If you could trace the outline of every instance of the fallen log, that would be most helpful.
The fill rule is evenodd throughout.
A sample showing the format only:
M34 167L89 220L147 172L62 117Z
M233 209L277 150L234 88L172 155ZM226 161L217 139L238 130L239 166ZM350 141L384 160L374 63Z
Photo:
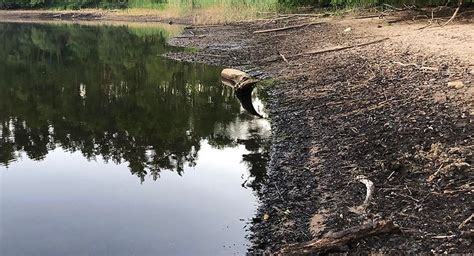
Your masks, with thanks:
M277 255L310 255L326 253L338 250L348 244L362 239L371 236L395 232L395 231L399 231L399 227L395 225L392 221L383 221L372 222L337 232L329 232L320 239L313 240L305 243L291 245L277 252Z
M223 84L231 87L235 89L235 94L240 102L243 108L250 113L257 116L262 117L255 109L252 103L252 92L255 85L258 81L246 73L242 71L234 69L224 69L221 73L222 82Z
M366 43L362 43L348 46L342 46L331 48L319 50L309 51L305 53L307 54L320 54L330 52L339 51L343 50L348 49L365 46L368 45L382 42L389 39L390 38L382 38L384 39L380 39L372 41Z
M207 36L205 35L181 35L179 36L174 37L176 38L203 38Z
M253 88L253 87L258 81L246 73L242 71L234 69L225 69L221 71L221 76L223 83L232 87L237 91L244 90L244 89Z
M321 24L321 22L314 22L310 23L306 23L297 25L289 26L278 28L271 29L259 30L253 32L253 34L267 33L272 32L282 31L292 29L308 26L314 25L317 24Z

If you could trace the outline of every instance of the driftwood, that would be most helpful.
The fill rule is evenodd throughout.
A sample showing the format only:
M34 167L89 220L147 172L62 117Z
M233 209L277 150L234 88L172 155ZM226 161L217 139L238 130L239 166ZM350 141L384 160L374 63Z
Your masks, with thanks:
M205 35L183 35L179 36L174 37L176 38L202 38L207 36Z
M350 211L358 214L363 214L368 206L370 201L372 198L374 191L374 183L371 181L366 177L362 175L360 175L356 177L356 180L362 183L366 186L366 196L364 200L363 204L356 207L352 207L351 206Z
M267 33L272 32L282 31L292 29L308 26L314 25L317 24L321 24L321 22L314 22L310 23L306 23L297 25L289 26L278 28L271 29L259 30L253 32L253 34Z
M395 61L392 63L397 64L404 67L408 66L412 66L421 70L425 70L436 71L440 70L438 68L430 67L421 66L417 64L413 63L407 63L407 64L400 62Z
M372 222L337 232L329 232L320 239L310 241L305 243L292 245L281 250L276 255L309 255L325 253L336 251L348 244L370 236L394 232L399 230L399 227L395 225L392 221L379 221L377 222Z
M221 73L222 83L235 89L235 93L241 104L244 109L250 113L257 116L262 117L255 109L252 103L252 91L255 85L258 81L246 73L242 71L234 69L224 69Z
M253 88L253 87L258 81L246 73L242 71L234 69L225 69L221 71L221 76L224 83L232 87L237 91L243 90L249 88Z
M380 39L372 41L366 43L362 43L348 46L342 46L331 48L321 50L317 50L306 52L306 54L320 54L324 53L338 51L353 48L369 45L382 42L387 40L390 38L384 38Z

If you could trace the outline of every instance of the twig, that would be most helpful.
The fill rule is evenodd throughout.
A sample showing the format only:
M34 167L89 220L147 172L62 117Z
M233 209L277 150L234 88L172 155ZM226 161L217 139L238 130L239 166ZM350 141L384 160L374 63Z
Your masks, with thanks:
M267 33L272 32L281 31L298 28L302 27L309 26L317 24L321 24L321 22L313 22L311 23L307 23L296 25L284 27L271 29L259 30L253 32L253 34Z
M391 192L392 194L407 198L411 199L416 202L420 202L421 201L411 196L407 195L394 192Z
M401 66L413 66L421 70L427 70L436 71L440 70L438 68L430 67L421 66L417 64L413 63L410 63L406 64L401 62L397 62L395 61L392 63L397 64Z
M289 64L289 62L283 54L279 53L279 54L284 61L288 64Z
M362 16L356 17L353 19L365 19L376 18L380 18L381 14L374 14L376 15L372 15Z
M358 44L347 46L343 46L326 49L321 50L317 50L306 52L306 54L318 54L330 52L339 51L347 49L355 48L382 42L387 40L390 38L382 38L384 39L380 39L372 41L365 43Z
M459 0L458 5L458 6L450 19L442 25L440 26L443 27L445 26L449 23L454 19L459 11L462 4L462 0Z
M471 214L470 217L469 217L461 223L458 227L458 229L461 229L463 227L473 219L474 215L474 214Z
M445 236L441 235L437 235L439 236L435 236L431 238L438 239L450 239L456 237L456 235L443 235Z
M385 179L388 180L392 177L395 172L396 171L392 171L388 177Z
M465 188L465 189L449 190L445 190L444 189L443 194L453 194L462 192L466 192L473 191L473 189L471 188Z

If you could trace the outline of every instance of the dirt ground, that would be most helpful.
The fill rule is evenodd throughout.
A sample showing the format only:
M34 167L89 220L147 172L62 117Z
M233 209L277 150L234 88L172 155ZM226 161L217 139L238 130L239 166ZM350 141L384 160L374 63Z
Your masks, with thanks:
M474 25L471 19L460 19L444 27L435 24L426 28L428 19L367 18L357 17L335 18L321 18L295 15L219 26L190 26L178 37L169 42L174 45L197 48L197 52L172 53L167 56L178 60L202 62L241 69L258 78L270 78L275 81L268 89L270 97L267 102L272 126L272 147L266 182L259 194L261 204L251 229L253 246L249 254L275 253L289 245L320 238L331 232L342 230L375 220L392 220L401 231L358 239L335 250L353 253L474 253L472 241L473 188L474 82ZM57 19L57 13L43 14L0 12L0 19L30 20ZM367 188L357 179L362 175L374 184L374 192L367 204L363 204ZM113 19L106 15L92 14L70 14L69 19ZM297 28L264 33L253 33L259 30L284 27L305 24ZM134 21L163 21L158 18L142 17ZM336 50L342 46L352 47L344 50ZM380 39L385 40L363 45Z
M359 239L335 249L352 253L472 253L472 210L474 105L474 24L468 20L441 27L437 25L419 29L428 25L428 20L388 23L385 19L371 18L317 19L295 16L282 19L278 18L223 26L201 27L189 27L182 36L169 41L175 45L200 48L197 53L175 53L168 56L179 60L203 62L242 69L260 78L272 78L276 81L270 89L269 106L273 138L267 181L260 194L262 204L252 229L253 254L274 253L291 244L320 238L329 232L340 231L372 220L392 220L401 231ZM366 187L356 180L361 174L374 183L374 193L368 204L362 207L366 194ZM380 42L344 50L316 53L308 52L344 46L352 46L385 38L389 38ZM263 33L252 33L258 30L303 24L318 22L293 29Z

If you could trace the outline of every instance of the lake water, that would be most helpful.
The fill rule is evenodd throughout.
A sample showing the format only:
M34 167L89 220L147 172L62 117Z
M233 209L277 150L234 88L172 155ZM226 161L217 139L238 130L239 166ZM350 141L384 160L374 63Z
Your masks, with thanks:
M264 177L267 156L266 143L270 130L268 121L245 112L231 89L220 83L220 68L199 64L180 63L161 57L165 52L182 50L165 45L167 38L180 31L172 26L90 26L67 24L56 25L0 23L0 255L237 255L245 254L248 243L246 226L254 216L258 201L254 193Z

